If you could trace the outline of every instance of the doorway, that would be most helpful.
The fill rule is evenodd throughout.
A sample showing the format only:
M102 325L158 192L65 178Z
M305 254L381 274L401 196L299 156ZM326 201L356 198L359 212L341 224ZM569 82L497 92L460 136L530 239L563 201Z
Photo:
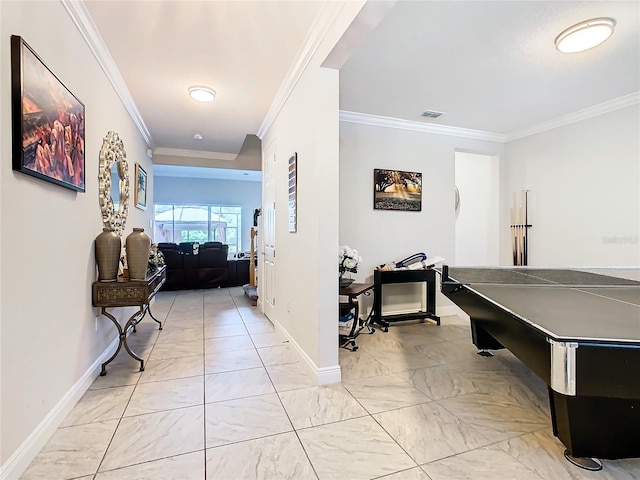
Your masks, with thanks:
M455 265L463 266L496 266L499 262L499 159L495 156L455 152L455 185L457 189L456 203L455 240Z

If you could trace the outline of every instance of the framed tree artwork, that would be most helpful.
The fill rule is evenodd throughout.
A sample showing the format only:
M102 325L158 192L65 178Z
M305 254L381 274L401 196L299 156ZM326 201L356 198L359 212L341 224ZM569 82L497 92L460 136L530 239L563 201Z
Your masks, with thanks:
M421 211L422 193L422 173L393 170L374 169L374 209L387 210L412 211Z

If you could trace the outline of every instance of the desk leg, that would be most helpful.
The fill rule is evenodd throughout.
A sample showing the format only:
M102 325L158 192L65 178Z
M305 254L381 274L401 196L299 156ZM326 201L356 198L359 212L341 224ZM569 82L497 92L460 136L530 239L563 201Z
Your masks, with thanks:
M126 337L128 329L133 326L135 330L136 318L139 314L139 312L134 313L126 323L124 329L120 325L113 315L112 315L106 311L106 307L102 307L101 313L112 321L118 330L119 340L118 345L116 350L109 359L102 363L100 376L106 376L106 366L113 361L120 351L123 345L125 349L132 357L140 362L140 371L144 371L144 360L136 355L129 347L127 343Z
M159 330L161 330L163 329L162 322L155 318L151 311L150 305L148 305L147 308L148 312L150 316L155 322L159 324Z

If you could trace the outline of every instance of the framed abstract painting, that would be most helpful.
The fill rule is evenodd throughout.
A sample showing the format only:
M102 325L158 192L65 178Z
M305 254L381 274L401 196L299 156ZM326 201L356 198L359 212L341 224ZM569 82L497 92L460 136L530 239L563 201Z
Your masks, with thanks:
M12 133L12 165L14 170L79 192L85 192L85 106L58 78L45 64L30 46L20 36L11 36L11 69Z

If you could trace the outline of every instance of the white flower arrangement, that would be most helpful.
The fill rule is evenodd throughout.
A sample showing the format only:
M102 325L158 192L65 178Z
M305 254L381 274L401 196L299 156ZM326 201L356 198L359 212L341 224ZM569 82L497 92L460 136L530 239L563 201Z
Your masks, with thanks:
M153 243L150 248L148 266L148 272L151 273L155 271L159 268L165 264L164 254L158 249L158 245L155 243Z
M358 265L362 262L362 258L359 254L357 250L345 245L339 247L339 271L341 275L345 272L350 272L357 273Z

